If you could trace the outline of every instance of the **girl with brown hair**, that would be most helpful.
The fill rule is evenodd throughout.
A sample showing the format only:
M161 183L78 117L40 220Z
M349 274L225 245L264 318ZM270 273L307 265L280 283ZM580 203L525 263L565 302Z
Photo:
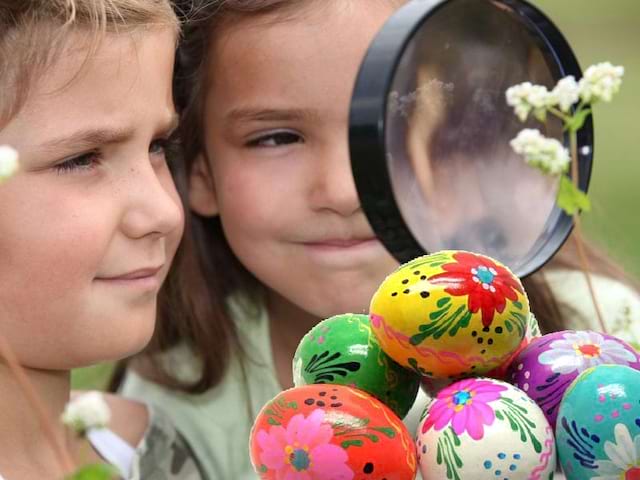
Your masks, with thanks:
M19 159L19 170L0 187L0 479L66 478L75 464L86 462L111 464L123 479L158 478L200 479L204 477L189 447L164 414L155 407L113 396L104 396L112 415L107 429L88 429L86 439L70 434L58 420L71 396L71 369L129 356L141 350L150 339L155 325L157 296L183 232L183 211L164 155L176 122L171 83L179 22L167 0L2 0L0 10L0 145ZM52 421L41 423L30 404L40 399L42 417Z
M178 3L188 17L175 81L185 158L175 173L192 214L188 219L185 239L164 293L156 335L147 353L135 359L124 376L123 393L156 402L169 410L212 478L241 480L256 477L249 462L248 444L250 429L258 410L281 390L292 386L291 359L302 336L321 319L344 312L366 312L372 293L397 264L376 239L361 210L350 169L347 140L349 102L358 67L374 34L403 1L383 0L215 0ZM546 331L576 324L578 318L592 318L582 277L561 259L573 255L566 250L543 272L524 280L533 309ZM619 305L629 304L631 320L640 318L640 300L630 288L601 276L597 281L614 289L607 297L616 307L604 306L611 326L617 321ZM566 289L555 286L566 281Z

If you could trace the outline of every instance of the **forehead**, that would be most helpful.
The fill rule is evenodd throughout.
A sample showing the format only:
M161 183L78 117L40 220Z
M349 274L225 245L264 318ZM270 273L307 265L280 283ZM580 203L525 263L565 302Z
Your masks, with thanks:
M212 41L209 74L209 95L215 97L215 108L221 115L233 103L256 103L275 100L318 107L342 104L346 109L358 68L373 37L394 10L393 5L385 1L367 0L329 1L323 2L305 2L305 6L298 12L284 16L275 14L256 17L246 17L225 25L216 34Z
M54 134L58 137L66 131L93 124L135 124L148 121L168 110L172 110L171 81L175 35L171 28L125 34L108 34L93 52L88 57L88 46L82 33L78 33L76 41L71 38L60 56L34 83L26 102L18 113L0 133L0 140L18 147L33 143L32 135L40 139Z

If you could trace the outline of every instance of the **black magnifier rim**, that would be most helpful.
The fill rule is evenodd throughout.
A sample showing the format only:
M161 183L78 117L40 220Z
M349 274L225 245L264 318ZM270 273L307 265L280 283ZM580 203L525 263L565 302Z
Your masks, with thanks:
M409 43L424 22L446 4L461 0L413 0L399 10L387 21L370 46L359 71L353 91L350 114L349 143L352 171L362 208L377 236L393 256L402 263L428 253L416 239L402 216L394 195L387 163L386 140L387 99L398 65ZM539 40L539 46L549 59L553 59L557 79L571 74L577 79L582 78L582 72L576 57L564 36L551 20L538 9L524 0L479 0L507 6L520 16L523 22ZM573 228L573 218L560 210L549 237L520 269L513 272L518 276L525 277L537 271L560 249ZM594 145L592 114L577 135L579 186L582 191L587 191L591 175ZM581 151L584 145L590 147L587 153Z

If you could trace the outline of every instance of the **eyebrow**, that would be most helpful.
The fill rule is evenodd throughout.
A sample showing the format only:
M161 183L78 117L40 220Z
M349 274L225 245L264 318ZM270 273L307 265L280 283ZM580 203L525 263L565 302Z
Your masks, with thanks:
M313 109L281 108L283 109L263 108L250 108L239 108L233 109L226 114L226 119L230 122L236 123L245 122L256 122L281 121L306 120L318 118L320 114L317 110Z
M93 128L83 129L75 132L70 135L66 135L46 141L40 145L40 148L47 150L55 150L64 147L73 147L77 148L90 147L98 145L106 145L120 143L127 141L134 135L134 129L129 127L123 128ZM178 127L178 115L172 115L167 120L162 122L162 127L157 130L165 133L171 133Z

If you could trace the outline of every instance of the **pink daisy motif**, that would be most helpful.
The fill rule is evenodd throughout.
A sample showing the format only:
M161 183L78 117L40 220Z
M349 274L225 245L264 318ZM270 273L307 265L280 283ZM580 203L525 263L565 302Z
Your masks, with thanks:
M432 426L437 432L450 424L455 434L459 436L466 431L472 439L479 440L483 437L485 425L491 425L495 419L494 410L487 404L501 398L500 393L508 388L490 381L482 380L468 379L456 383L442 390L430 408L427 418L422 428L422 433L426 433Z
M293 416L286 427L280 426L271 426L268 433L264 430L258 431L256 439L261 449L260 460L269 470L274 470L276 480L352 480L355 474L346 463L349 455L341 448L329 443L333 437L333 431L330 425L323 424L325 413L322 409L316 409L306 419L302 413Z

